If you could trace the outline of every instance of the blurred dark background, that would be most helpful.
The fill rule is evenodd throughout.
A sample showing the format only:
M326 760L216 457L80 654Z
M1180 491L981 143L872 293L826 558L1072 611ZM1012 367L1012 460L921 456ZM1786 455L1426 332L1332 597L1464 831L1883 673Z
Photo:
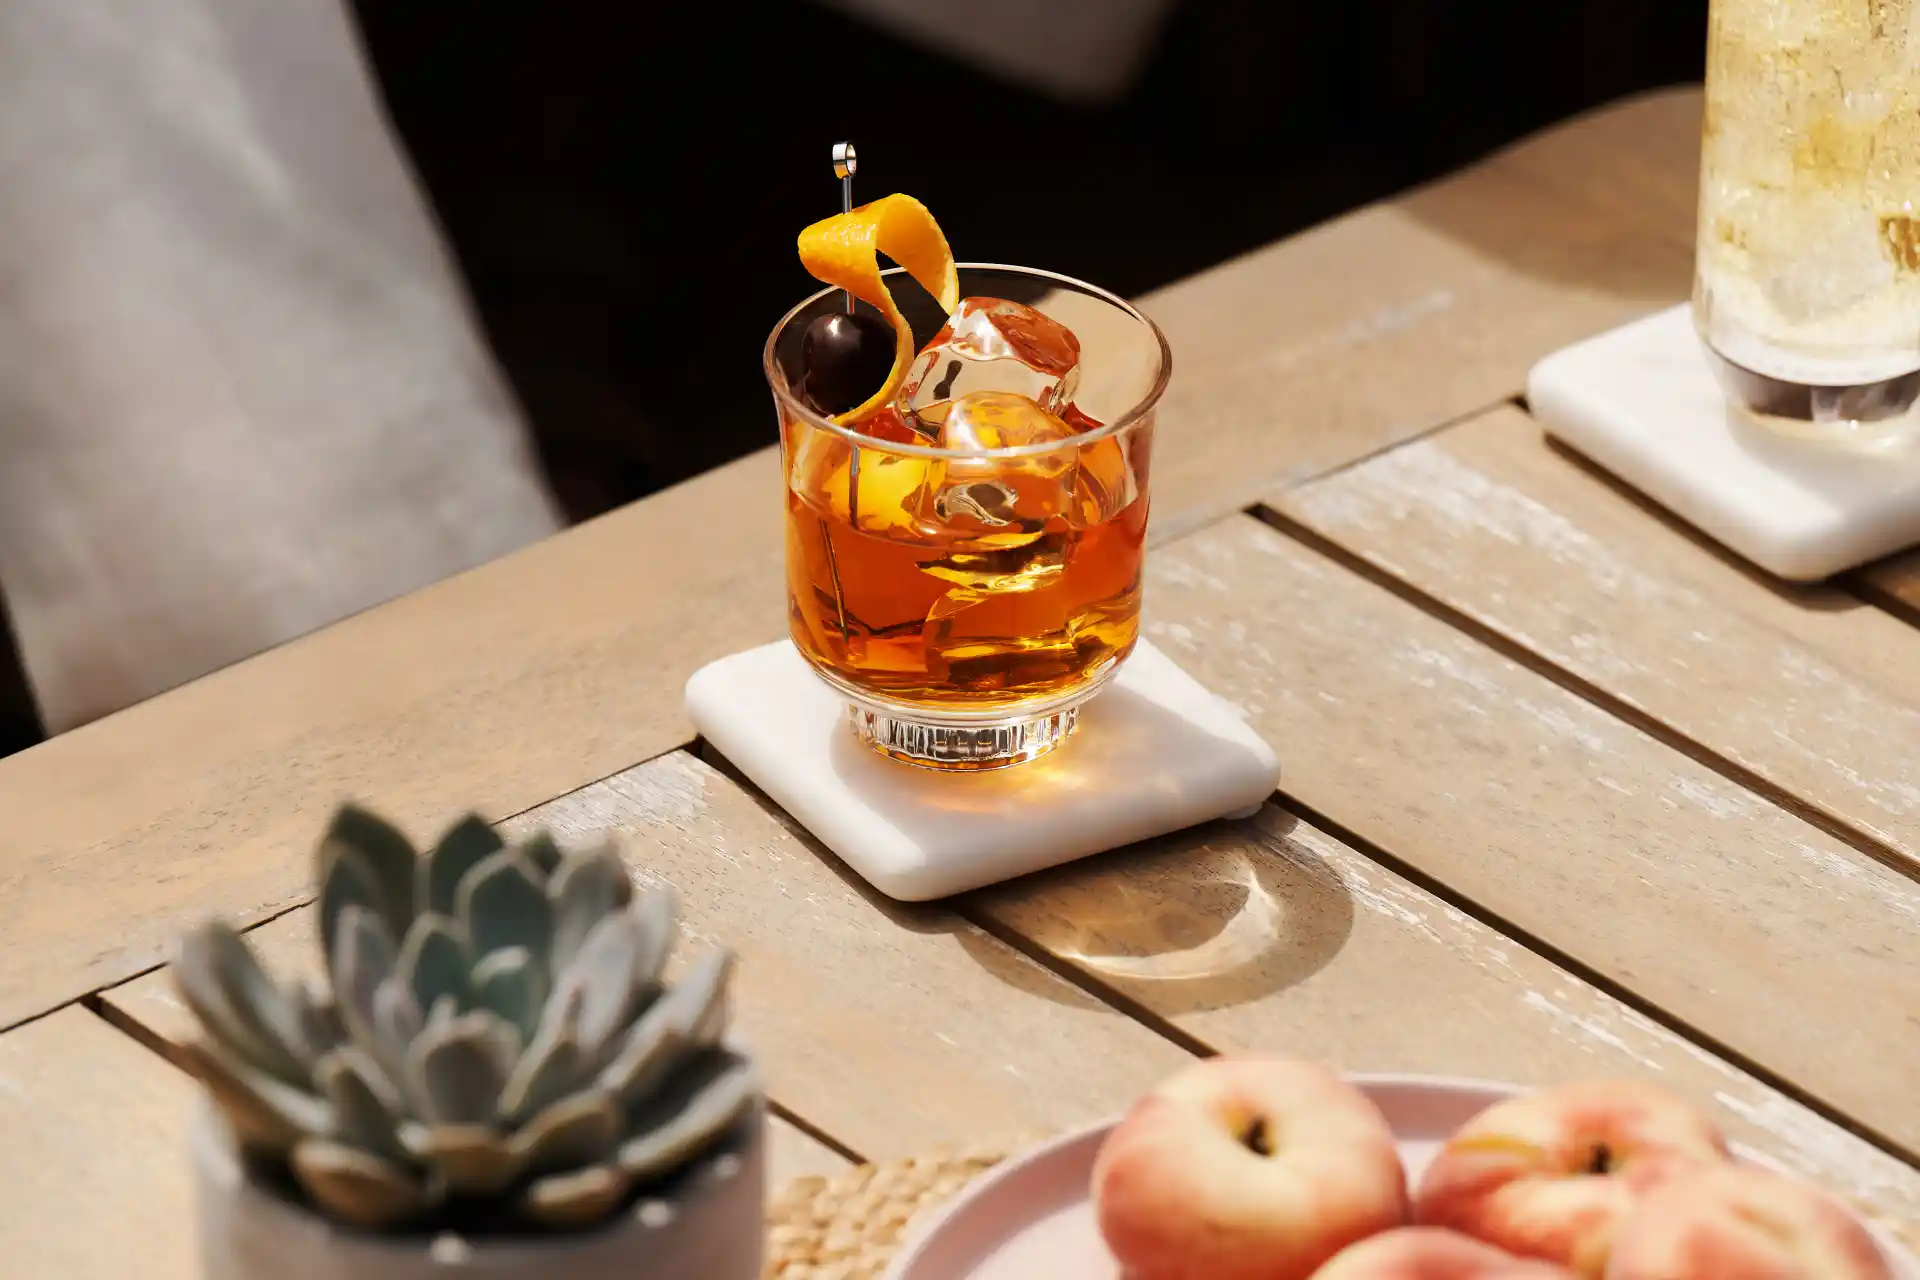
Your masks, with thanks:
M471 287L484 328L532 423L552 485L575 521L628 502L773 441L773 419L757 356L771 323L812 286L794 257L796 231L838 207L827 148L850 137L862 151L857 199L906 190L930 205L961 258L1035 263L1135 295L1456 167L1542 126L1634 90L1698 78L1704 58L1706 0L1181 0L1122 92L1102 102L1064 101L808 0L727 0L655 5L590 0L355 0L368 52L396 123ZM0 624L0 755L39 736Z
M508 0L359 0L360 21L392 111L459 255L497 352L530 413L555 485L576 519L633 499L773 441L773 418L757 359L770 325L813 286L796 261L793 238L803 225L838 209L828 147L845 136L861 147L857 200L905 190L929 204L961 258L1041 264L1131 295L1167 283L1354 206L1443 173L1534 129L1636 89L1698 78L1704 62L1706 0L1186 0L1173 11L1133 85L1111 104L1074 105L982 72L805 0L650 5Z

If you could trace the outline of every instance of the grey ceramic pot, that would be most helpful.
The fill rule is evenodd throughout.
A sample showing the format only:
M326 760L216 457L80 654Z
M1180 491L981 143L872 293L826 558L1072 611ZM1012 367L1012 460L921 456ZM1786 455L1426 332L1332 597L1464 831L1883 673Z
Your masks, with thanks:
M606 1225L578 1235L471 1241L452 1235L391 1237L354 1231L333 1223L257 1183L249 1175L218 1112L203 1103L193 1134L199 1248L203 1280L566 1280L758 1280L762 1269L764 1194L764 1114L755 1112L744 1146L710 1159L692 1174L672 1201L641 1200Z

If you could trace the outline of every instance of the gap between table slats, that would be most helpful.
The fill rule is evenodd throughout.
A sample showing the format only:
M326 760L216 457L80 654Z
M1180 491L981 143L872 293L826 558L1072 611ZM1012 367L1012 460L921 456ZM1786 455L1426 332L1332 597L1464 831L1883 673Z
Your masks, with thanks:
M1904 874L1920 877L1920 682L1920 634L1831 585L1797 587L1773 581L1544 438L1537 424L1515 408L1470 420L1300 488L1273 495L1260 518L1368 579Z
M1920 974L1907 958L1920 916L1920 886L1354 572L1251 519L1217 525L1149 559L1149 632L1160 646L1248 717L1282 752L1282 790L1445 888L1453 897L1575 962L1671 1023L1728 1048L1781 1084L1908 1156L1920 1147L1920 1121L1902 1065L1919 1052Z

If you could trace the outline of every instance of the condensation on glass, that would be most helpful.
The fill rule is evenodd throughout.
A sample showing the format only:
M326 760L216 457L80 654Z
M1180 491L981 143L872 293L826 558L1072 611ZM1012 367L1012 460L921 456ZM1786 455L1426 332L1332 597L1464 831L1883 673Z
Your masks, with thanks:
M1920 383L1920 49L1920 0L1712 0L1694 301L1696 322L1731 394L1758 417L1781 429L1832 439L1910 439Z

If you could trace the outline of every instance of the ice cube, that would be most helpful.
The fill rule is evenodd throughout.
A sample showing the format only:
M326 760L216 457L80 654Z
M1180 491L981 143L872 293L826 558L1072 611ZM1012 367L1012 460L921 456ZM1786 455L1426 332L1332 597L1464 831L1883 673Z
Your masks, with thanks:
M1783 317L1794 323L1816 322L1839 314L1895 283L1896 271L1875 212L1843 197L1822 197L1802 192L1767 220L1755 224L1749 250L1765 296Z
M941 402L922 413L922 421L937 433L936 441L939 448L975 452L1039 445L1061 445L1060 450L1033 456L1047 459L1061 454L1070 460L1074 450L1069 444L1081 434L1054 412L1025 394L996 390L976 390Z
M922 631L927 669L934 678L969 688L995 688L1013 654L1029 675L1055 661L1062 676L1082 661L1076 638L1075 598L1065 585L1066 570L1091 527L1111 518L1139 496L1127 441L1111 437L1087 442L1083 431L1019 394L982 390L936 405L926 417L938 444L949 449L983 451L1035 445L1057 446L1031 455L1012 457L947 457L933 462L920 523L941 528L948 539L944 556L921 562L921 572L952 585L929 608Z
M897 400L910 422L917 417L926 434L934 434L930 418L946 404L978 391L1010 392L1023 396L1051 414L1063 413L1079 382L1080 343L1069 329L1030 306L1005 299L966 297L911 365Z
M953 450L983 451L1037 444L1059 445L1042 453L1008 458L978 457L943 458L932 462L912 513L916 525L954 539L966 550L984 550L1025 545L1048 529L1085 529L1114 517L1140 495L1127 442L1120 437L1084 442L1083 432L1019 395L999 392L977 392L937 406L930 415L934 443Z
M1033 455L1010 458L968 457L943 458L932 464L917 517L959 539L970 550L1023 546L1070 513L1079 452L1075 429L1020 394L979 390L935 405L922 421L935 433L932 440L942 448L975 452L1038 444L1057 444L1062 447Z

